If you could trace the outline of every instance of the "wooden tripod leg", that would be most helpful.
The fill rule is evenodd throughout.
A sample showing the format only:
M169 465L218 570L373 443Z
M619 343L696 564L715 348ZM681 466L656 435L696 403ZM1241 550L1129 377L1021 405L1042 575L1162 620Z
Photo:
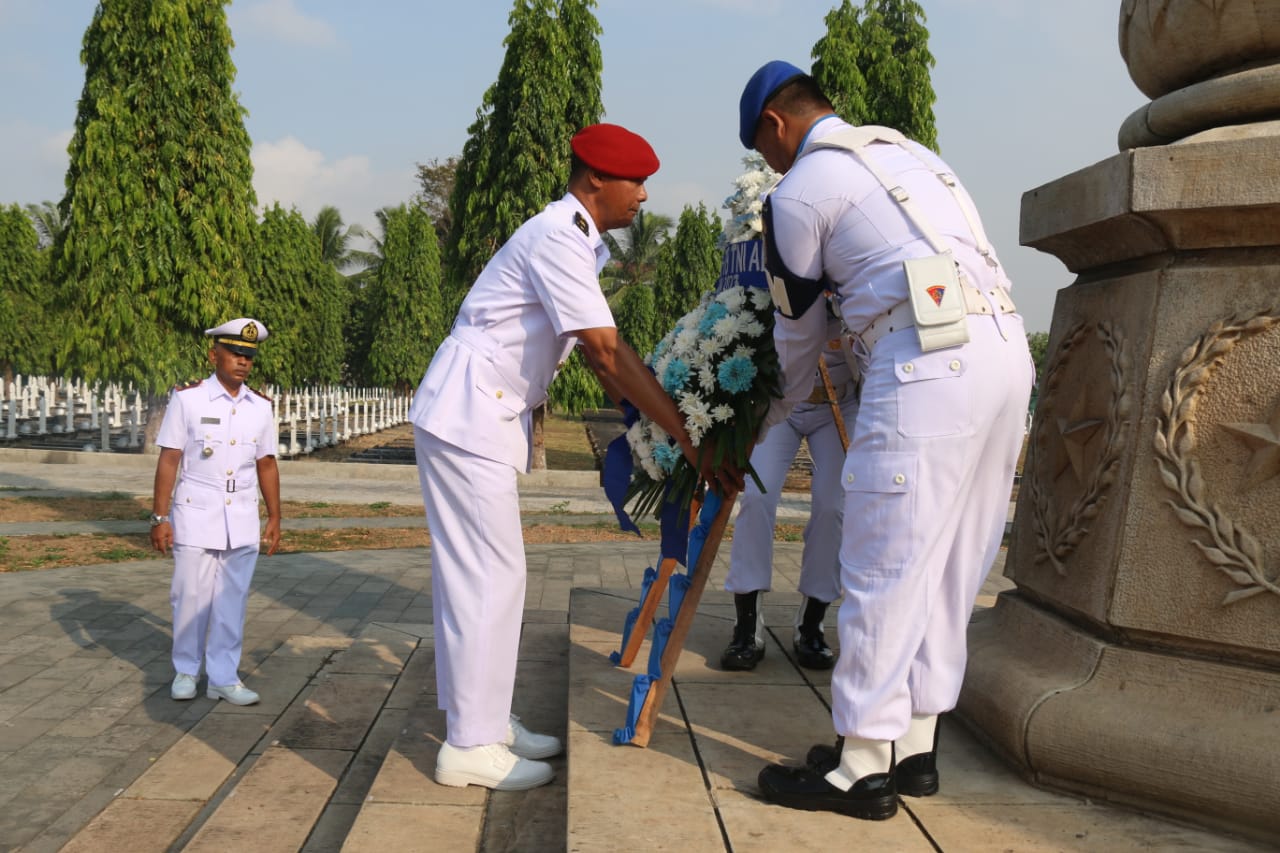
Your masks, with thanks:
M642 645L669 583L677 562L675 558L668 557L661 559L656 577L640 605L639 613L628 637L625 646L621 649L617 665L624 668L631 666ZM692 500L690 511L690 528L695 523L701 506L701 498Z
M629 742L633 745L643 747L647 745L656 723L665 694L669 686L685 640L697 611L698 605L736 498L736 493L728 493L725 497L709 529L697 562L690 575L690 584L676 617L661 658L661 677L650 684L635 727L635 734Z
M661 560L655 580L651 584L643 600L636 620L620 653L620 658L617 665L624 668L631 666L646 636L670 579L677 561L670 556Z

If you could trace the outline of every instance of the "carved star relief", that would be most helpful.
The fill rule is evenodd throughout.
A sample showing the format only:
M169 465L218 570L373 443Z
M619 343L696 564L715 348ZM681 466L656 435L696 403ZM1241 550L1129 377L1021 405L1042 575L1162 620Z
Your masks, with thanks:
M1069 466L1075 474L1077 481L1082 483L1086 481L1087 474L1085 452L1088 444L1105 422L1103 418L1085 415L1093 409L1089 403L1087 391L1081 391L1067 417L1056 418L1056 424L1063 443ZM1067 466L1058 471L1059 477Z
M1244 489L1249 490L1274 477L1280 475L1280 404L1278 404L1271 417L1269 423L1251 424L1247 423L1222 424L1223 428L1239 437L1253 452L1245 467L1245 480Z

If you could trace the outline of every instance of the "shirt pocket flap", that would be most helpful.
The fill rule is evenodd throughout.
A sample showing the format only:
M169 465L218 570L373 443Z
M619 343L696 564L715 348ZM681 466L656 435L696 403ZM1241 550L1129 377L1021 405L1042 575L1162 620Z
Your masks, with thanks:
M907 493L913 488L916 477L916 454L907 452L886 452L852 454L845 465L844 485L845 491L881 493Z
M473 358L471 363L474 386L480 394L515 415L522 413L526 407L525 401L520 393L511 387L511 383L505 380L501 372L490 362L482 358Z
M908 357L899 356L895 360L895 373L900 383L909 383L935 379L956 378L964 374L966 367L965 358L957 353L936 352Z

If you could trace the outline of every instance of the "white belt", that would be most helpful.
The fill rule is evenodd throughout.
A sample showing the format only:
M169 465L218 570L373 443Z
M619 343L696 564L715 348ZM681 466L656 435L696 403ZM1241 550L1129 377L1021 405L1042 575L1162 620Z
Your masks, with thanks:
M904 300L871 322L859 335L864 347L869 352L877 341L886 334L915 326L915 322L910 300ZM992 307L984 292L970 284L964 283L962 289L967 314L993 315ZM987 291L1001 314L1014 313L1017 309L1005 288L997 286Z

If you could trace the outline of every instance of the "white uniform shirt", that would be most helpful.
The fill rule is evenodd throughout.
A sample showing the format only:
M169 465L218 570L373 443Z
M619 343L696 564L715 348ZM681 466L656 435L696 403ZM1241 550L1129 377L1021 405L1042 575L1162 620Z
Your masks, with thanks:
M233 397L214 375L198 383L172 392L156 442L161 447L179 449L183 454L170 512L175 543L217 550L255 545L260 541L259 496L256 464L259 458L277 455L277 431L270 401L243 384L237 397Z
M549 384L577 341L570 332L616 325L597 279L609 254L591 218L578 199L570 193L524 223L484 268L463 302L451 332L438 349L414 397L409 419L417 426L447 442L482 457L528 471L531 460L532 409L544 401Z
M781 258L792 274L816 280L825 276L833 285L835 302L846 327L856 333L866 329L874 319L908 298L903 260L936 254L931 246L880 183L849 151L812 148L814 142L851 126L834 116L818 120L802 144L795 162L771 194L774 233ZM937 177L934 170L950 173L949 167L932 151L908 140L912 153L893 143L872 143L861 151L906 190L919 211L950 246L964 276L977 287L1010 286L1002 267L991 268L980 254L969 224L951 192ZM803 316L792 320L777 316L775 339L784 376L784 398L773 403L764 426L782 421L795 403L808 395L819 352L825 339L825 316L820 300Z

